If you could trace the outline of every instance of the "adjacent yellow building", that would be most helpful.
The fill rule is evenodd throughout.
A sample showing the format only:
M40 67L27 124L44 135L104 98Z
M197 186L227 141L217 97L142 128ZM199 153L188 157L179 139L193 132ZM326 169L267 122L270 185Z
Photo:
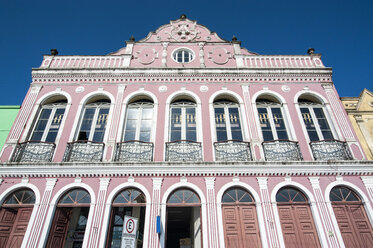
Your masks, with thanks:
M359 97L341 97L342 102L345 108L354 128L368 159L373 161L373 93L365 88L361 93Z

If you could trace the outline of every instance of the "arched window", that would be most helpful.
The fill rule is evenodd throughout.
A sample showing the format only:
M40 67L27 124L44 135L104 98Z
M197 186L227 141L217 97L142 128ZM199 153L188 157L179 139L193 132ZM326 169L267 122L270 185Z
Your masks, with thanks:
M323 106L316 98L309 96L303 96L298 99L298 101L303 121L305 125L310 141L329 140L333 140L334 138L333 134L325 114Z
M345 243L346 247L371 247L373 243L373 229L366 212L363 204L359 196L351 188L344 186L336 186L331 190L330 195L330 200L332 203L334 214L337 220L342 237Z
M65 98L60 100L56 100L52 102L50 101L42 105L38 115L37 121L36 121L30 136L29 139L31 141L55 142L55 140L64 116L67 101Z
M110 100L103 99L101 100L97 100L93 102L86 104L84 108L80 125L77 137L77 141L84 141L103 142L104 137L106 128L107 122L110 106Z
M137 218L138 222L138 230L136 230L137 243L136 247L143 247L143 239L145 219L146 201L145 195L140 191L136 189L132 188L128 188L119 192L113 201L112 206L110 221L109 233L108 238L106 243L106 247L117 248L121 248L121 240L123 228L123 224L126 216L133 218Z
M259 118L261 128L264 141L283 140L288 140L289 136L287 131L286 122L285 122L281 104L273 99L268 98L259 98L256 102Z
M33 191L29 189L24 188L15 191L10 194L5 200L3 204L0 209L0 220L1 226L0 231L1 247L21 247L33 209L35 202L35 195Z
M238 104L229 100L222 99L214 102L215 121L216 133L217 141L236 140L241 141L243 140L241 120L240 115L239 108Z
M125 130L123 140L126 141L131 141L136 140L146 142L150 142L151 140L152 125L153 115L153 111L154 103L149 100L139 100L129 104L127 110L125 125Z
M173 58L176 62L181 63L187 63L191 62L194 58L193 52L191 50L185 49L179 49L173 53Z
M170 142L181 140L197 141L197 134L196 130L197 126L196 111L196 104L190 100L184 99L179 100L175 101L171 104L170 113Z
M280 189L277 193L276 198L279 216L283 234L285 245L287 247L321 247L316 228L314 223L312 214L308 200L304 194L297 189L292 187L285 187Z
M83 242L86 228L88 221L88 216L90 208L91 198L89 194L86 190L79 188L69 191L60 198L57 205L56 210L54 214L53 222L49 232L49 236L46 247L51 248L74 247L82 247Z
M174 191L169 197L167 201L167 210L166 217L167 215L166 226L166 247L180 247L180 244L184 244L189 245L192 247L202 247L201 218L201 203L199 198L197 194L193 191L189 189L185 188L181 188Z
M222 198L222 211L225 242L225 247L262 247L261 242L255 202L251 194L246 190L240 187L233 187L225 191Z

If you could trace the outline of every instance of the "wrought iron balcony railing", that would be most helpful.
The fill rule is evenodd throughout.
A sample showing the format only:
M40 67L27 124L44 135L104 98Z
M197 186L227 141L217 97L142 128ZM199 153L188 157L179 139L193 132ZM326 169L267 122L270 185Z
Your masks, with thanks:
M303 159L298 145L298 142L287 140L276 140L272 141L265 141L262 143L265 157L266 161L298 161Z
M310 142L310 146L315 160L325 160L323 161L332 160L352 160L352 157L350 152L347 146L346 142L335 140L324 140L320 141L316 141Z
M134 141L127 141L119 143L117 143L116 151L115 156L115 161L124 162L145 162L152 161L153 159L153 143L133 140Z
M67 147L64 156L64 161L67 162L98 162L102 161L104 147L104 143L99 142L83 141L77 141L73 142L67 143Z
M52 159L56 145L53 143L44 142L38 141L26 141L28 142L19 143L17 144L15 152L11 160L13 162L50 162Z
M250 144L251 143L242 141L234 140L228 140L226 141L215 142L214 144L215 148L215 157L216 161L251 161L252 159L250 148Z
M178 140L180 141L167 142L166 145L166 161L202 161L202 147L200 142L197 142L185 140Z

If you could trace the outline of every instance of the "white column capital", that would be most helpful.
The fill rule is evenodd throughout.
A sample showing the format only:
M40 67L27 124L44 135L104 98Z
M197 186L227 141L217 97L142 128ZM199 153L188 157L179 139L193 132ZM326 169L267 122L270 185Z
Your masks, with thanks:
M260 189L267 189L268 178L266 177L257 177L257 179Z
M153 183L153 187L154 189L158 189L158 191L161 187L163 182L163 178L152 178Z
M106 190L111 180L111 178L100 178L100 190Z
M366 187L369 188L373 188L373 176L361 176L361 179Z
M319 188L320 186L319 177L309 177L309 180L313 188Z
M205 177L205 181L207 189L214 189L215 181L216 178L214 177Z
M46 190L52 190L54 187L58 179L56 178L47 178L46 181Z

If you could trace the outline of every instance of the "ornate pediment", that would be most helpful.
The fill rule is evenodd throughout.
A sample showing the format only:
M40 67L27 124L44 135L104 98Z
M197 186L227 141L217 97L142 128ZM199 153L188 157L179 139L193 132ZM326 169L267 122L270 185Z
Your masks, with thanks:
M138 42L228 42L228 41L221 39L215 32L211 32L209 29L202 25L198 24L194 21L187 19L185 15L181 15L181 17L174 21L170 21L170 24L164 25L159 28L154 32L149 33L147 37Z

